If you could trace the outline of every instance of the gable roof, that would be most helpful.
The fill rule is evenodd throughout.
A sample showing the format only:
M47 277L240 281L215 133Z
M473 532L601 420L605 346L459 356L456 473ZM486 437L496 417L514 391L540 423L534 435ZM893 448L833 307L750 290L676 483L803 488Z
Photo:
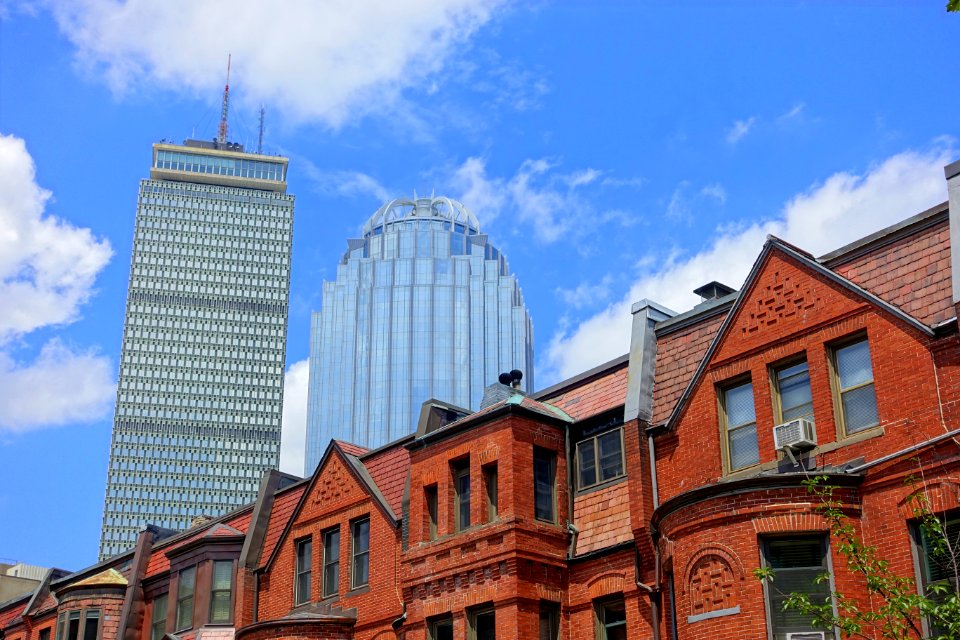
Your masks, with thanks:
M535 399L561 409L574 420L579 421L599 414L623 405L626 401L629 358L626 354L574 378L534 394Z
M402 516L402 501L404 485L410 465L410 452L402 445L413 438L408 436L383 448L362 455L360 460L369 473L374 483L378 487L397 519Z
M693 374L663 425L666 429L671 430L676 424L694 390L701 380L710 361L745 301L769 256L774 251L782 252L803 266L859 296L923 334L933 336L934 332L930 327L816 261L811 255L774 236L769 235L744 284Z
M285 529L286 524L291 520L299 502L310 482L306 480L298 484L278 492L275 498L265 536L260 558L259 568L264 568L275 550Z
M365 489L372 500L397 527L401 523L387 501L357 456L347 452L343 445L346 444L351 451L366 452L367 450L349 443L342 443L336 440L331 440L319 462L314 473L307 482L283 528L261 569L268 570L276 558L296 519L321 476L321 472L332 455L338 455L345 462L345 466L357 482ZM264 551L268 548L266 541Z

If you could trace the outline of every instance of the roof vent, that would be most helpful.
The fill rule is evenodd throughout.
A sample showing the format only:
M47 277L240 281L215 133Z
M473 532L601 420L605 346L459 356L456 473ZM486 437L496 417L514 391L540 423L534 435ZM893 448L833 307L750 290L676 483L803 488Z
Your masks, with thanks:
M705 302L721 298L736 292L736 290L715 280L694 290L694 293L701 297L701 302Z
M520 370L516 369L509 372L500 373L498 382L486 387L480 405L481 410L489 406L509 399L517 394L526 395L519 387L523 375Z

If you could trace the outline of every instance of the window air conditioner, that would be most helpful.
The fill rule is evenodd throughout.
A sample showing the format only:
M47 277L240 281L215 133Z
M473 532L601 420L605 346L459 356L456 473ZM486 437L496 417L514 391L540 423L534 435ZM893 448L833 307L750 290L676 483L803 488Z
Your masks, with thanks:
M811 631L809 632L794 632L786 634L786 640L826 640L826 634L822 631Z
M813 422L807 419L801 418L775 426L774 429L774 439L776 448L780 450L788 447L792 449L806 449L815 447L817 443L816 438L815 426ZM804 640L798 636L798 640Z

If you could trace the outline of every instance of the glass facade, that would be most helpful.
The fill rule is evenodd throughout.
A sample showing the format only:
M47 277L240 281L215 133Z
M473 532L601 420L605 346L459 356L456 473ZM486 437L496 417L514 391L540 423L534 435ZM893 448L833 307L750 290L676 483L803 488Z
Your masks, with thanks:
M461 203L441 197L392 201L377 211L364 227L362 238L348 241L348 249L338 266L336 280L323 283L322 309L312 319L305 472L312 473L331 438L375 448L414 431L423 401L433 398L477 410L485 387L497 381L498 374L515 368L524 371L523 388L534 388L532 323L515 276L510 273L507 260L480 231L476 218Z
M244 177L219 176L217 186L205 182L205 168L240 154L212 150L198 150L163 144L154 146L154 170L162 154L179 150L202 159L184 170L183 180L148 179L140 185L101 540L101 559L131 548L139 531L148 523L175 529L186 529L196 515L219 515L255 499L262 471L278 466L294 199L279 179L271 189L241 187ZM252 161L282 164L279 175L285 175L286 159L248 154Z

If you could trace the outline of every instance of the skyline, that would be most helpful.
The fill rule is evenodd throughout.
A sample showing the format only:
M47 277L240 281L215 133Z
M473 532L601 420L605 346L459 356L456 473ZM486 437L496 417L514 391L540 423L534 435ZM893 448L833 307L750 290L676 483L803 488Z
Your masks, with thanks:
M304 421L310 312L318 310L322 280L332 280L345 242L388 199L435 191L461 200L476 213L520 280L534 323L539 389L627 351L630 302L646 297L681 312L697 301L691 290L713 278L738 288L768 232L820 254L945 200L942 166L958 157L960 87L948 78L960 41L960 17L932 2L879 2L868 8L797 3L701 5L687 11L655 2L633 6L459 2L428 7L399 3L385 13L362 3L332 19L311 3L288 3L282 16L251 4L221 42L196 35L214 31L205 13L98 3L3 6L0 14L0 229L15 230L0 237L0 444L6 461L0 474L0 512L41 518L31 496L69 494L57 523L76 532L67 542L36 525L0 532L0 554L35 564L77 567L93 562L99 527L133 229L133 204L150 142L214 135L228 52L233 54L231 129L251 143L260 102L267 103L267 151L290 156L290 191L297 194L285 400L287 429ZM285 449L281 466L303 455ZM818 231L829 223L839 230L826 237ZM103 202L103 182L117 194Z

